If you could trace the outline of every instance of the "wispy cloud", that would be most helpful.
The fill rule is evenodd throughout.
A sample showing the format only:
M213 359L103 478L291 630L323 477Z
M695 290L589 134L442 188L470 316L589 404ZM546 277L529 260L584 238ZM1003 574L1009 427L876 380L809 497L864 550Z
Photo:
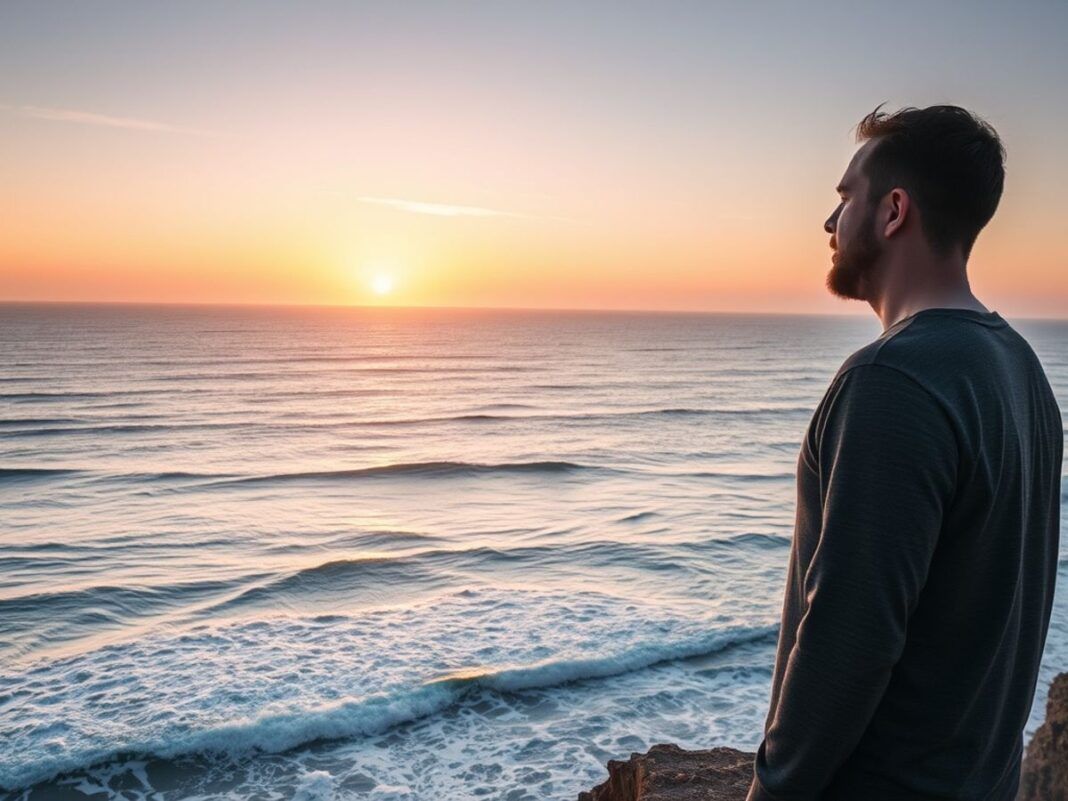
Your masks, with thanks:
M206 130L169 124L155 121L136 118L111 116L85 111L61 108L33 106L17 106L0 104L0 110L16 116L58 122L107 127L150 132L168 133L197 136L218 136L218 133Z
M369 196L361 196L356 199L362 203L385 206L406 212L451 217L501 217L530 219L530 215L482 207L461 205L433 203L397 198L393 198Z

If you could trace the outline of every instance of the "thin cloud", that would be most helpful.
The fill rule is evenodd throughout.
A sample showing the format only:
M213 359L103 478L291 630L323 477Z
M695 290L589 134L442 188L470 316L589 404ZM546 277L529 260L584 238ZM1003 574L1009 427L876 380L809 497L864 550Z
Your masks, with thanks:
M399 198L372 196L360 196L355 199L362 203L384 206L405 212L450 217L488 217L536 220L552 220L573 224L578 222L572 218L550 215L535 215L475 206L434 203Z
M384 206L412 213L451 217L497 217L531 219L531 215L481 207L461 205L432 203L396 198L368 196L361 196L356 199L362 203Z
M179 126L145 119L112 116L78 110L50 107L28 106L16 106L0 104L0 109L14 115L27 118L59 122L153 132L178 134L196 136L218 136L218 133L201 129Z

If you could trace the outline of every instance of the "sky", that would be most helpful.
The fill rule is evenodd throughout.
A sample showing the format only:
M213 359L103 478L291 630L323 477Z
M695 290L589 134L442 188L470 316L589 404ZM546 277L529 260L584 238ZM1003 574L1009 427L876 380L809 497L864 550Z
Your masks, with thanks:
M1006 187L999 210L977 242L968 266L973 291L988 307L1012 316L1068 317L1068 158L1068 3L488 2L24 2L0 3L0 300L263 303L871 313L866 304L834 298L823 285L831 253L822 224L838 202L834 189L855 148L853 126L874 107L958 103L994 124L1007 147Z

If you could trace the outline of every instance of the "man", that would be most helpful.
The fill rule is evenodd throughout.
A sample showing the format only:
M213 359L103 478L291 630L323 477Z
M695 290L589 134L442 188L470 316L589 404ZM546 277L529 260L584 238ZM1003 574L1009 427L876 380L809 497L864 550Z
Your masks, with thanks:
M990 311L971 293L965 267L973 243L997 207L1003 187L1003 149L994 129L960 107L937 106L886 113L876 109L857 127L860 146L837 188L842 200L825 224L834 254L826 286L837 296L867 301L883 323L883 334L844 361L813 416L799 454L796 518L765 737L757 753L748 801L932 801L936 799L1010 801L1017 793L1024 727L1032 701L1051 611L1058 556L1060 489L1063 435L1060 413L1040 363L1025 340L996 312Z

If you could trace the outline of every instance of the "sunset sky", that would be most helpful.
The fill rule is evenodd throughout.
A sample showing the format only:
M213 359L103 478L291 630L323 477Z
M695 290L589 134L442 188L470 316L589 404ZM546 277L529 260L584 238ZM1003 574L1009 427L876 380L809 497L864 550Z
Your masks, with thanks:
M1068 317L1068 158L1068 46L1068 3L877 3L547 2L217 3L7 2L0 5L0 299L605 308L869 313L866 305L832 298L823 286L831 252L821 224L837 203L834 188L854 148L852 128L872 107L956 103L977 111L999 129L1008 151L1006 190L998 213L977 242L969 268L974 292L992 309L1016 316Z

